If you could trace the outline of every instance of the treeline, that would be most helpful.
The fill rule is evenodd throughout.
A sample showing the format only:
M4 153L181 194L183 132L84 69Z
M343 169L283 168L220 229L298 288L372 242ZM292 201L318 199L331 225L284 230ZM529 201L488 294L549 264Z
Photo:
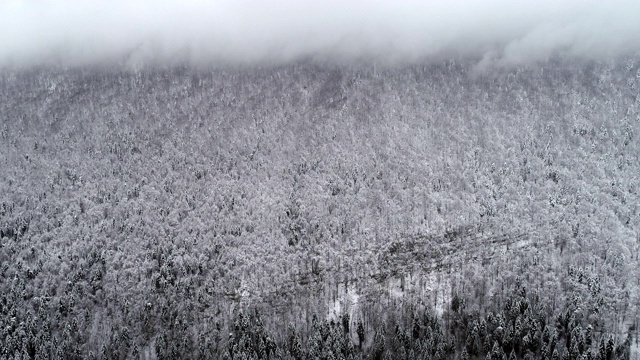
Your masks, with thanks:
M146 304L141 314L131 305L110 316L123 317L123 323L113 322L109 337L97 349L90 346L89 329L96 324L90 320L89 309L76 305L73 295L51 304L48 297L40 299L36 311L22 315L16 310L24 299L11 293L3 295L0 304L0 329L3 342L0 357L4 359L124 359L128 358L189 359L413 359L587 359L602 360L629 359L633 336L631 332L614 336L602 332L594 319L586 316L579 303L564 304L557 317L551 320L533 295L523 285L509 290L511 295L502 307L490 306L482 311L474 310L462 295L454 294L448 308L439 316L430 308L419 303L408 303L376 313L351 317L348 313L328 319L319 314L313 315L310 324L282 324L278 330L268 330L264 322L270 320L269 308L247 307L235 311L228 329L217 321L203 327L194 309L177 305L162 310L173 314L161 314L171 320L154 327L149 315L151 304ZM131 328L125 325L127 316L133 316L140 326Z
M443 359L608 359L630 359L631 334L617 341L611 336L606 337L596 331L581 317L580 310L568 306L555 321L547 321L535 300L529 301L525 288L513 289L515 293L502 308L484 315L468 310L463 299L455 295L450 308L443 316L437 316L430 310L415 305L391 310L394 316L387 314L371 314L389 320L366 327L361 320L352 319L346 314L339 319L318 320L314 315L310 333L303 334L290 327L287 332L287 342L276 344L265 330L259 312L241 313L236 318L229 341L223 349L222 357L230 359Z

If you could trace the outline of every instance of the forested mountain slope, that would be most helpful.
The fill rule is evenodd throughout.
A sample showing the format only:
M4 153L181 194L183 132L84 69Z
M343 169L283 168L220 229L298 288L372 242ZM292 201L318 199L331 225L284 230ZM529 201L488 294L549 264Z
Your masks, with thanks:
M637 345L640 273L640 158L640 59L628 58L607 62L556 60L515 68L478 71L472 61L454 60L389 69L360 66L325 66L303 63L273 68L195 70L181 67L140 69L48 68L0 72L0 338L4 345L0 356L125 358L130 356L185 357L381 358L385 356L436 358L503 356L583 356L628 357Z

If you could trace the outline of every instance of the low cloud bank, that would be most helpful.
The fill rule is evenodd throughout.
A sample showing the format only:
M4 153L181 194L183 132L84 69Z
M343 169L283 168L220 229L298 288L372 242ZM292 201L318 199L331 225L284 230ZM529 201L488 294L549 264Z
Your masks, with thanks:
M482 66L498 66L541 61L558 54L580 58L606 58L640 51L640 0L567 0L563 1L539 0L396 0L223 0L219 1L189 0L72 0L5 0L0 3L0 66L25 67L36 65L57 64L68 66L117 63L126 65L186 63L204 65L233 64L246 65L279 64L304 59L342 63L360 61L391 65L411 63L444 56L477 56Z

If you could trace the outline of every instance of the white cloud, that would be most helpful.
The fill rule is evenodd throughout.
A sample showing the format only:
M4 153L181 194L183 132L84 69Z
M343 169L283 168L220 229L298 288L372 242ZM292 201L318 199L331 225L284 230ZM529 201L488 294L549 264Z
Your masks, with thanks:
M390 64L420 61L425 58L462 54L484 57L485 62L508 64L543 60L557 51L572 56L593 58L637 52L640 48L640 1L622 0L599 1L593 0L437 0L271 0L182 0L58 0L0 1L0 65L24 66L57 63L68 65L101 63L115 61L126 64L187 62L201 64L237 63L241 64L280 63L306 58L330 61L370 61Z

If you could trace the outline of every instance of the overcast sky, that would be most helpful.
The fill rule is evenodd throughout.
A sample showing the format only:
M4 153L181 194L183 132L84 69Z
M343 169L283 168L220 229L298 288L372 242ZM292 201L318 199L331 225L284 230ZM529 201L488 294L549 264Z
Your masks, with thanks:
M458 54L478 56L487 64L516 64L542 60L557 52L577 57L609 57L640 50L640 0L348 0L68 0L0 0L0 66L28 66L49 63L79 65L116 61L127 65L182 62L201 64L241 64L280 63L306 58L337 62L364 61L385 64L411 63L428 58Z

